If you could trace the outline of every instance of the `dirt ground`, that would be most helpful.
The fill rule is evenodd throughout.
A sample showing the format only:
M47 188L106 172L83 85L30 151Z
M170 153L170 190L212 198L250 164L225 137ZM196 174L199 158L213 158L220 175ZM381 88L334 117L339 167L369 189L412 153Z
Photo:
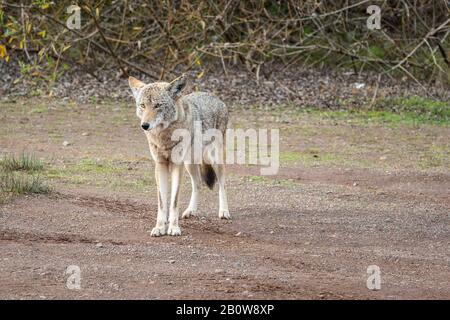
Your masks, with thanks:
M321 113L303 113L287 109L264 111L248 107L233 107L231 128L280 128L280 172L275 176L261 177L257 166L234 165L228 168L228 193L232 222L218 220L218 192L202 189L198 216L181 222L182 236L153 238L148 234L155 222L157 205L152 160L131 103L98 102L90 104L37 99L2 102L0 118L0 153L35 152L45 163L44 177L54 190L49 195L18 195L0 205L0 299L90 299L94 298L133 299L450 299L450 127L426 124L412 125L401 123L386 124L358 119L329 117ZM381 272L381 290L373 291L366 288L367 267L378 265ZM68 290L66 268L71 265L79 266L81 273L81 290ZM185 178L182 191L181 211L187 206L190 194L190 182Z

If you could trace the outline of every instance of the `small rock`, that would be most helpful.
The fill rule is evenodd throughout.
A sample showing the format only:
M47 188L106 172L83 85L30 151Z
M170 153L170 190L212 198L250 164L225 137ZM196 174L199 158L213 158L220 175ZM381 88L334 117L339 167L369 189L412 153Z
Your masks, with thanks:
M111 283L111 287L115 290L118 291L119 289L119 285L115 283Z
M90 134L88 132L84 132L83 131L82 136L87 136Z
M268 87L272 89L276 86L275 85L273 81L264 81L263 84Z
M353 186L357 186L358 185L355 181L353 184Z
M67 141L65 141L61 144L66 147L70 145L71 145L71 143Z
M175 262L175 260L169 260L167 261L171 264L174 264Z
M103 247L103 244L100 242L96 244L96 247L101 248Z
M241 232L239 232L234 235L236 236L240 236L241 234Z

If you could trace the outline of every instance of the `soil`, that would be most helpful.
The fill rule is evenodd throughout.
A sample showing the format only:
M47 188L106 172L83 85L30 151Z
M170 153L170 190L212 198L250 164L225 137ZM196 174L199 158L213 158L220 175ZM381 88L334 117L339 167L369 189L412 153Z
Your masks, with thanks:
M202 189L198 216L181 222L182 236L151 238L149 231L154 227L157 206L155 185L152 181L153 165L132 106L75 104L25 99L3 106L5 111L0 117L0 152L33 151L44 160L47 167L62 174L47 176L54 191L49 194L16 196L0 205L0 298L5 299L279 299L450 299L450 173L448 169L449 127L425 126L413 128L401 125L388 129L383 126L358 126L345 122L332 124L307 118L284 124L265 119L257 111L233 110L231 123L251 126L253 121L262 126L281 128L281 150L288 154L310 154L304 149L315 147L318 161L284 160L277 176L259 178L259 167L238 165L228 167L228 192L232 221L219 221L217 190ZM117 164L111 172L94 172L76 164L87 158ZM66 268L71 265L79 266L81 273L81 290L68 290ZM381 290L367 289L368 268L371 264L379 266L381 273ZM422 160L431 158L429 144L444 151L444 159L424 167ZM184 181L180 210L187 206L190 193L189 181ZM339 144L340 140L361 139L350 148ZM324 154L339 155L336 161L325 161ZM371 144L360 142L369 137L381 138ZM48 108L41 112L31 111L42 103ZM149 182L135 186L132 182L142 180ZM305 127L313 133L307 137Z

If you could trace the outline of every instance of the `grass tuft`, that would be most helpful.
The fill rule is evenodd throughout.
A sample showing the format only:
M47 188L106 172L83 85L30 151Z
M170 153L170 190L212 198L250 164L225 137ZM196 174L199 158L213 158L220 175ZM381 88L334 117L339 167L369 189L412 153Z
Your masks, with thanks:
M25 154L27 153L23 153L18 157L11 155L7 155L3 157L0 161L0 168L4 171L29 171L27 172L39 171L43 169L43 163L33 155Z
M33 155L23 153L19 156L9 155L3 157L0 161L0 199L8 198L7 195L14 194L46 193L50 192L50 189L43 181L41 177L37 172L43 170L43 163Z
M40 194L49 192L50 188L46 185L38 174L29 174L18 172L0 172L0 191L5 193L22 194L28 194L35 193Z

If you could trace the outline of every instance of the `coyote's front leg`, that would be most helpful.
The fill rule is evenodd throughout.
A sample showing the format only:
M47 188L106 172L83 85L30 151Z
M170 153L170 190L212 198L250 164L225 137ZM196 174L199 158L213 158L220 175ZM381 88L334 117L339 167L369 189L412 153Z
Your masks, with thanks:
M156 225L151 232L151 236L161 236L166 234L167 212L167 204L169 172L169 168L168 163L155 162L155 177L157 185L158 197L158 209Z
M182 178L183 169L183 165L171 163L171 179L172 183L171 188L171 195L169 217L169 221L168 234L174 236L181 235L181 231L178 224L179 217L178 202L180 186Z

